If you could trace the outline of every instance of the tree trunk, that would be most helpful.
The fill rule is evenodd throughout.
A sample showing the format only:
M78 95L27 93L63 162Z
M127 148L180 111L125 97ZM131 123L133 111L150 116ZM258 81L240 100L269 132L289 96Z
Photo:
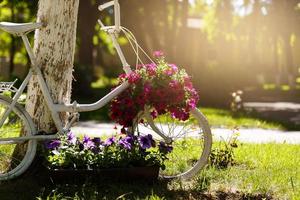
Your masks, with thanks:
M71 98L72 76L76 37L77 19L79 0L40 0L37 17L39 21L43 22L47 26L35 32L35 41L34 50L36 57L37 64L41 69L51 95L55 103L69 103ZM48 108L43 97L35 76L30 81L26 103L26 109L34 120L39 131L52 132L57 131ZM61 118L64 122L67 118L66 114L62 114Z
M91 95L90 86L95 77L93 77L94 73L93 52L94 48L93 41L93 37L95 33L95 25L97 21L97 14L99 13L97 8L91 0L80 0L81 2L79 6L78 25L78 34L80 37L80 43L78 53L78 61L74 61L78 64L76 64L74 76L76 81L74 83L74 91L75 95L80 94Z

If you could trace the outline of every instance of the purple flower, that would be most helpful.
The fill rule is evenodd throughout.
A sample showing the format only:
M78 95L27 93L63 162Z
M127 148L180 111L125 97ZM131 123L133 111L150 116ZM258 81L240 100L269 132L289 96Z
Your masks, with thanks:
M85 135L83 139L83 144L85 148L90 148L95 147L95 146L94 142L90 139L91 138Z
M52 150L58 148L60 146L61 142L60 140L53 140L46 143L46 148L50 150Z
M161 141L160 141L159 145L157 146L159 146L159 150L161 153L165 153L166 154L172 152L173 148L171 145L167 145L165 142Z
M155 142L152 137L153 136L149 134L145 136L141 136L139 139L139 143L141 148L144 149L148 149L155 146Z
M110 146L115 143L115 137L110 137L112 138L108 138L105 142L104 145L106 146Z
M154 57L158 57L157 58L164 56L164 53L162 51L158 50L159 51L154 51L153 53Z
M74 144L72 145L76 144L77 139L75 135L71 132L70 132L67 134L68 138L69 139L67 139L69 143Z
M127 137L123 138L119 141L119 145L123 147L128 150L131 150L133 142L134 141L133 136L129 135L130 136L125 136Z
M103 143L99 137L96 137L92 139L92 142L94 142L94 144L98 146L102 144Z

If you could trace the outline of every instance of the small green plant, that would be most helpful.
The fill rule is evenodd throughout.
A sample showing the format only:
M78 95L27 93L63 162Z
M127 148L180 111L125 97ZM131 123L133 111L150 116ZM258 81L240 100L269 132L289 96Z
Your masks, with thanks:
M237 140L238 133L234 133L228 140L225 140L219 143L219 146L212 149L210 156L209 161L210 166L215 167L219 169L224 169L235 164L236 162L235 163L234 149L238 147Z
M212 176L207 172L209 172L206 168L202 170L199 175L195 178L195 182L194 187L196 188L193 188L199 192L202 192L208 190L210 186L212 178Z

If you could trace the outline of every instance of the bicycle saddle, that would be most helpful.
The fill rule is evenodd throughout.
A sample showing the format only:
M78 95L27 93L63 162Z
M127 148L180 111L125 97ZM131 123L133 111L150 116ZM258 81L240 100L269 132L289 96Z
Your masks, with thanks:
M42 23L16 23L4 22L0 22L0 29L1 29L9 33L19 35L28 33L34 30L42 27Z

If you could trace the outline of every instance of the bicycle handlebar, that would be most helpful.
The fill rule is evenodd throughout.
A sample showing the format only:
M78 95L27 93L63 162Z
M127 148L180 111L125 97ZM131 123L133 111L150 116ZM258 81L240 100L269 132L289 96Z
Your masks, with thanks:
M114 14L115 28L118 33L120 30L120 25L121 27L120 20L120 6L118 0L113 0L109 2L103 4L98 7L99 11L102 11L109 7L114 6Z
M101 5L100 4L98 8L100 12L101 11L102 11L109 7L113 6L115 2L114 1L110 1L110 2L105 3Z

